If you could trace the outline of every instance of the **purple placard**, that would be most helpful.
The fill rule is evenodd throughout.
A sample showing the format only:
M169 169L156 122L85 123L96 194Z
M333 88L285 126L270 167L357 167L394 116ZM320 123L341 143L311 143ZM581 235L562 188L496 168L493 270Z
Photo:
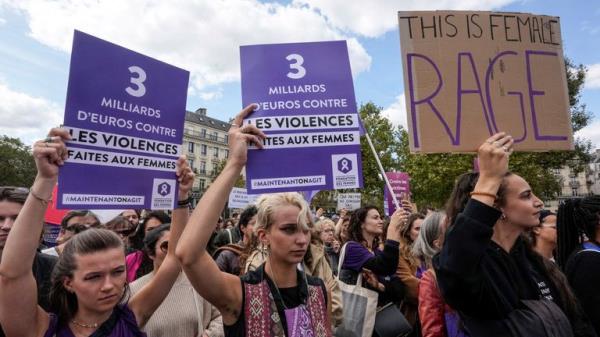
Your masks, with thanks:
M69 158L59 172L58 208L81 209L122 209L126 208L171 209L175 207L177 187L175 172L175 162L181 151L182 138L189 72L81 32L75 31L72 51L64 121L65 127L69 129L73 139L68 144Z
M400 172L385 172L388 179L396 197L396 198L400 204L403 196L406 194L410 195L410 187L409 182L410 178L408 173ZM395 212L396 208L394 204L393 199L386 185L384 185L384 206L385 214L389 216Z
M242 94L243 106L256 102L260 106L244 123L253 123L268 135L264 150L250 149L246 169L248 194L254 194L289 191L324 190L347 188L361 188L363 184L360 148L359 121L346 42L341 41L300 43L245 46L240 47L242 80Z

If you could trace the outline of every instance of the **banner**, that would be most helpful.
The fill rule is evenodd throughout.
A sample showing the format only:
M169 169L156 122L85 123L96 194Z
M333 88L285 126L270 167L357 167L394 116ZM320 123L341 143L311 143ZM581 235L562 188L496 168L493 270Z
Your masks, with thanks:
M346 41L280 44L244 46L240 47L242 82L242 94L243 106L256 102L259 108L245 120L244 124L252 123L268 135L263 150L250 148L246 168L248 192L254 194L275 192L359 188L363 185L360 148L359 124Z
M399 203L405 198L410 195L410 186L409 182L410 178L407 173L399 172L386 172L386 176L387 176L394 193ZM384 213L389 216L395 212L396 208L393 201L392 197L388 189L384 184Z
M361 207L361 194L359 193L341 193L339 194L338 195L338 199L337 210L339 210L343 208L345 208L350 211L353 210L357 209Z
M246 208L247 206L256 202L256 199L261 195L248 195L246 189L242 188L233 187L232 191L230 193L228 203L228 208L233 209L239 209Z
M71 60L64 121L64 125L70 131L72 139L68 144L68 159L59 174L58 208L83 209L174 209L177 200L176 161L181 152L182 137L189 72L75 30Z
M514 137L516 151L573 150L573 138L570 120L568 92L559 18L532 14L471 11L414 11L416 12L398 12L410 146L412 152L475 152L485 139L500 131L506 131Z

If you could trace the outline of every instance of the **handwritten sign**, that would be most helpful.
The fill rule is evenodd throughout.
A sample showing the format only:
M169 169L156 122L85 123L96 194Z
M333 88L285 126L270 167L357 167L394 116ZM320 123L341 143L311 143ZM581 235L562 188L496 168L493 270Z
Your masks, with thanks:
M257 194L274 192L362 188L362 168L360 150L359 124L346 41L332 41L328 42L298 43L245 46L240 47L242 79L242 100L244 105L258 103L258 108L244 123L253 123L269 137L264 141L265 149L250 148L246 168L248 193Z
M338 200L337 209L339 210L343 208L345 208L348 210L353 210L357 209L361 207L361 194L359 193L341 193L339 194L338 195Z
M386 172L386 175L389 181L396 199L400 203L405 196L410 195L410 178L408 173L400 172ZM384 184L384 212L386 215L390 215L394 213L396 209L392 196L388 188Z
M566 150L573 149L573 138L569 112L569 104L559 18L555 17L516 13L453 11L398 12L399 20L410 146L412 152L474 152L485 139L496 132L505 131L514 137L516 150L525 151Z
M242 188L234 187L230 193L228 201L228 208L233 209L240 208L244 208L251 204L255 204L256 200L260 195L249 195L246 189Z
M68 143L68 159L59 174L58 195L58 207L76 209L124 209L128 208L173 209L177 200L176 160L181 152L182 137L189 72L75 30L73 43L64 121L73 139Z

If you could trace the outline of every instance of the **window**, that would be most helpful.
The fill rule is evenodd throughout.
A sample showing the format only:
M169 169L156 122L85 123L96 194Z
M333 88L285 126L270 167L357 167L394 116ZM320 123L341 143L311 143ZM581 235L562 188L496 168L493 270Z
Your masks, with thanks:
M200 161L200 165L199 169L201 174L206 174L206 161Z
M201 154L203 155L207 155L207 145L205 144L201 144Z
M227 143L228 143L228 134L225 134L224 138L224 142Z
M191 169L193 170L194 168L194 159L188 159L188 163Z
M225 158L227 159L229 155L229 150L225 150Z
M204 190L205 188L205 179L199 179L199 188L200 190Z
M201 129L200 135L202 138L206 138L206 129Z
M188 147L188 152L190 153L194 153L194 144L193 142L189 142Z
M572 196L578 196L578 190L577 188L573 188L572 191Z
M214 157L217 158L219 157L219 149L218 147L214 147Z
M213 134L211 138L212 140L217 141L218 139L218 132L214 131L216 132L213 132Z

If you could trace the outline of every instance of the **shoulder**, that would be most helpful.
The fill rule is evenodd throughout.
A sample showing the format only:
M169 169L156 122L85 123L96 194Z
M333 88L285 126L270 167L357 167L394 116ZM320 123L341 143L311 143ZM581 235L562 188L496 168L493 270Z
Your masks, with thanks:
M370 254L369 250L361 244L355 241L348 241L346 244L346 253L347 255L352 254L361 254L368 253Z

